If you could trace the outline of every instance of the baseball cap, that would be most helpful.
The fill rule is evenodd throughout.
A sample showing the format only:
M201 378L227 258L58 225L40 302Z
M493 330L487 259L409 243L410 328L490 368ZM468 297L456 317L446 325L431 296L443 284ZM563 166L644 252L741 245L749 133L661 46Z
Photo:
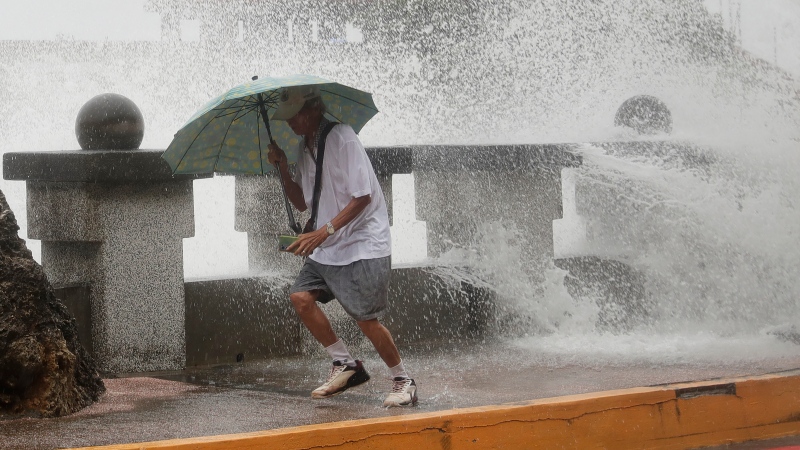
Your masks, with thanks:
M293 86L282 88L279 94L279 99L276 111L272 114L272 120L288 120L295 116L302 108L306 101L320 96L320 92L318 86L314 85L306 85L302 86Z

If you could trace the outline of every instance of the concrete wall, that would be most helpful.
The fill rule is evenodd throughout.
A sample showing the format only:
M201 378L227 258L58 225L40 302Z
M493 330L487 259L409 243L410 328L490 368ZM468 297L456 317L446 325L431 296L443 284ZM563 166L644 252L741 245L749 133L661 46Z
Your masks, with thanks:
M293 281L293 274L228 279L187 281L186 289L186 366L236 362L239 355L246 360L262 360L273 356L306 353L322 350L320 346L301 324L288 297L288 290ZM393 268L389 296L390 313L381 321L390 329L398 346L446 345L451 342L483 337L490 330L495 314L495 293L487 288L478 286L450 273L445 273L434 268ZM365 342L365 338L355 323L334 301L323 306L337 334L350 345L355 346Z
M288 298L289 279L277 277L250 277L246 278L189 281L185 283L186 303L186 365L191 366L263 359L273 356L297 354L302 350L304 328L298 319Z

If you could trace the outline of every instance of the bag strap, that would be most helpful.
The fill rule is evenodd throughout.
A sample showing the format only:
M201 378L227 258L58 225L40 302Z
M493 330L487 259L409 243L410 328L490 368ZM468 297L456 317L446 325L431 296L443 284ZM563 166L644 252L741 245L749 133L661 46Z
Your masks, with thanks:
M312 209L311 216L306 226L305 232L316 230L316 221L318 212L319 200L321 195L322 185L321 181L325 147L326 140L328 135L335 125L339 124L336 122L330 122L325 126L318 139L318 146L316 158L316 168L314 188L312 202Z

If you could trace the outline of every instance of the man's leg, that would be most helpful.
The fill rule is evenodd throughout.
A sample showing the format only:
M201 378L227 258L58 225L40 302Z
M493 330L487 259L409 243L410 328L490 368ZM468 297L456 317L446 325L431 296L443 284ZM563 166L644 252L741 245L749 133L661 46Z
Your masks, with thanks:
M357 322L363 333L368 337L379 354L388 367L391 374L393 383L392 390L384 401L384 407L405 406L414 406L417 402L417 387L415 381L409 377L404 368L397 348L393 340L389 331L376 319Z
M327 317L318 305L316 301L320 291L315 290L313 291L297 292L290 295L290 299L299 317L315 339L326 348L336 343L338 339Z
M389 331L376 319L362 321L356 321L359 327L372 343L380 356L389 368L397 366L401 361L400 355L398 350Z
M290 298L301 320L317 341L323 345L334 360L333 366L325 382L312 392L311 396L318 399L331 397L345 391L349 388L362 384L370 379L361 362L353 359L350 355L346 347L336 336L327 317L318 305L316 301L320 291L313 290L311 291L303 291L290 294Z

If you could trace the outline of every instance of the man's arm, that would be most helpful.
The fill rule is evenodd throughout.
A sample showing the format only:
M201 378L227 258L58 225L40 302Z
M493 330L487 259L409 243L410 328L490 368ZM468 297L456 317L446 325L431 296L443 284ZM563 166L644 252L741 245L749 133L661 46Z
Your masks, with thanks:
M350 199L351 200L340 213L331 220L331 223L336 231L344 227L361 214L371 201L371 195L364 195L364 196ZM327 236L327 233L325 227L325 223L320 230L324 231Z
M304 256L310 254L329 237L326 228L326 223L320 229L300 235L297 241L288 247L287 251L293 252L296 255ZM361 197L352 198L348 204L331 220L331 223L337 231L344 227L361 214L371 201L371 195L365 195Z
M270 163L278 167L279 175L285 186L287 196L296 209L302 212L307 209L301 186L294 181L289 173L287 159L284 151L273 142L269 146L270 151L268 155L268 159Z
M287 196L296 209L302 212L306 210L307 208L301 186L293 180L288 170L288 165L283 164L279 170L280 174L279 175L283 181L286 191Z

